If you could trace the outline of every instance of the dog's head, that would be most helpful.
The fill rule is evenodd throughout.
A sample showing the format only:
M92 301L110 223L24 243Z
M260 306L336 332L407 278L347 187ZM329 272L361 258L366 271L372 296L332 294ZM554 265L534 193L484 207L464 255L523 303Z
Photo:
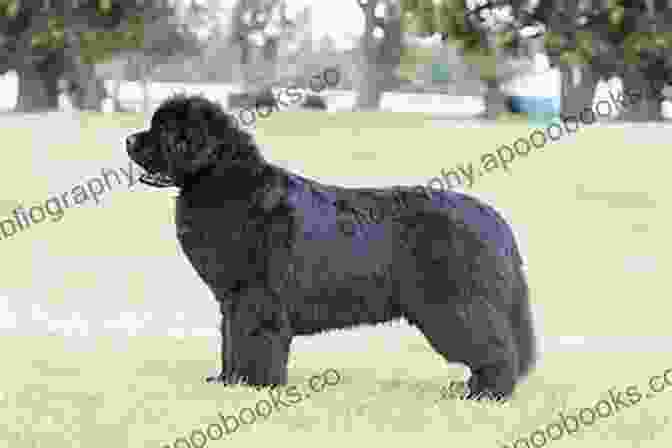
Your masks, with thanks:
M242 163L252 155L257 155L251 136L237 127L235 119L224 111L221 106L200 96L191 96L179 95L165 101L154 113L148 130L130 135L126 141L128 156L146 171L140 178L140 182L157 187L184 187L201 175L217 166L231 166Z

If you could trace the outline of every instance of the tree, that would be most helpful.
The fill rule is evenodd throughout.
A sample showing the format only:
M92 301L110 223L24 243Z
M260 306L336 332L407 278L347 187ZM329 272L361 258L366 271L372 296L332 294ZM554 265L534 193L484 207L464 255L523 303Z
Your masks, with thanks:
M142 43L138 48L112 50L113 53L124 52L127 56L128 79L141 82L143 94L143 112L148 113L151 107L151 100L149 88L152 75L157 66L167 63L176 58L183 59L190 56L197 56L201 54L202 44L198 36L200 33L206 38L209 31L204 29L210 26L210 21L207 15L210 11L202 5L193 2L173 15L165 15L144 26L142 34Z
M438 32L444 42L450 41L458 45L466 63L476 65L479 69L479 74L486 87L485 103L486 107L485 116L489 118L496 118L499 114L508 110L506 103L507 97L501 90L501 85L521 72L531 68L531 61L513 57L522 55L521 49L525 49L525 44L510 30L514 16L496 8L486 9L479 6L468 7L466 0L442 0L438 2L431 0L403 0L401 4L405 17L404 27L408 31L424 36L431 36Z
M396 72L401 63L402 49L402 25L401 10L395 0L356 0L364 15L364 31L359 41L360 72L355 109L360 110L374 110L378 109L383 92L398 83Z
M17 110L24 112L58 108L58 80L69 75L76 80L80 91L76 95L79 105L86 108L97 108L100 100L99 84L95 77L94 64L103 61L117 52L142 48L145 43L144 33L147 25L161 18L173 15L174 9L155 0L100 0L0 0L0 74L15 69L19 78L19 94Z
M243 71L243 81L246 91L262 90L275 80L277 73L277 63L280 43L282 39L290 36L295 23L287 17L287 7L284 0L237 0L232 13L232 20L230 38L231 43L240 49L240 66ZM257 54L261 49L261 55Z
M563 73L563 113L572 114L592 104L595 87L600 78L623 77L625 87L645 94L644 100L624 114L625 118L639 120L660 119L660 95L665 82L670 81L670 67L672 40L672 8L667 0L541 0L533 6L518 0L501 0L496 5L509 5L514 11L515 20L511 32L523 38L531 38L522 30L535 27L540 31L533 36L543 36L545 48L553 64L559 66ZM495 3L484 4L483 9L491 9Z
M670 50L672 46L671 24L672 12L667 2L642 0L611 0L605 3L582 2L570 1L565 6L565 14L552 11L554 4L549 0L541 0L537 8L531 11L530 18L546 25L546 45L552 58L556 59L566 73L570 67L580 67L581 73L590 73L589 81L618 76L624 80L624 88L642 92L644 96L643 100L623 114L623 118L634 120L657 120L661 118L659 95L670 73ZM568 113L586 106L568 94ZM579 73L575 68L574 74Z

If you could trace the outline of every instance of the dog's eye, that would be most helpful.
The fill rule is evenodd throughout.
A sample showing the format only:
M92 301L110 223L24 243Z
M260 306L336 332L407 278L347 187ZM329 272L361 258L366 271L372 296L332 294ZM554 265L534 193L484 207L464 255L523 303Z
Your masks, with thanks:
M166 123L162 123L162 124L158 126L158 129L163 132L172 133L176 132L179 128L173 123L168 123L170 122Z
M174 151L180 153L186 153L187 151L187 146L186 142L182 141L178 141L180 142L175 143L174 147Z

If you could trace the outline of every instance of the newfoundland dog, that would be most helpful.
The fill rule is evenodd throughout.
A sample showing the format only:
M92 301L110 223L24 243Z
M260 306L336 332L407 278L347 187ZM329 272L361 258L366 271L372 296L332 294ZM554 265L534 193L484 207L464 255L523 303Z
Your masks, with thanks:
M200 96L176 96L165 101L153 115L149 130L130 135L126 140L128 156L145 170L140 181L151 186L179 188L176 206L177 237L186 256L219 303L222 318L221 373L207 380L225 383L243 382L258 387L286 384L289 353L292 337L404 318L422 331L432 346L446 361L464 363L471 369L467 398L510 398L518 381L535 365L536 353L528 293L522 260L511 228L493 208L472 197L458 193L399 186L392 188L346 188L322 184L266 162L251 135L239 128L234 118L218 105ZM368 216L375 210L380 219L362 222L352 210Z

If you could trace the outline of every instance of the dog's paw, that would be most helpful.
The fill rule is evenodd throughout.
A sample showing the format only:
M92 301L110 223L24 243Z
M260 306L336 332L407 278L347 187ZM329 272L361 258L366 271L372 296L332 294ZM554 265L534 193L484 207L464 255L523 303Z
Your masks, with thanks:
M225 378L223 376L219 375L215 376L210 376L205 378L206 383L223 383L225 382Z
M227 385L236 384L239 382L238 375L234 374L227 376L222 374L218 374L220 375L214 376L206 377L206 383L211 384L222 384Z

